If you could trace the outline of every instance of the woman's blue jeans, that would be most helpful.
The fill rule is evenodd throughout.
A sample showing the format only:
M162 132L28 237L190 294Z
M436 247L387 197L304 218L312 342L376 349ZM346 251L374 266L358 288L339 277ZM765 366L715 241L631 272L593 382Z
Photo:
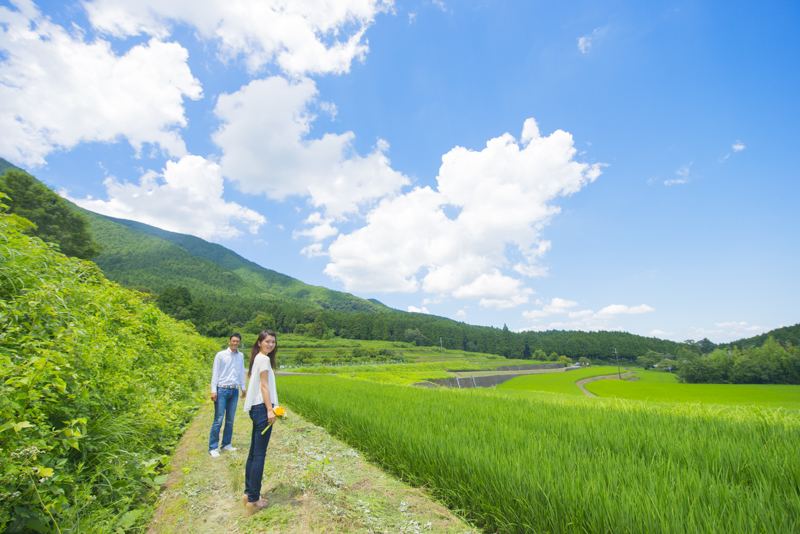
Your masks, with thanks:
M249 414L253 424L252 429L251 442L245 470L245 492L248 496L248 502L257 502L260 498L260 494L264 468L267 447L271 436L272 428L268 423L267 410L265 404L259 404L251 407Z

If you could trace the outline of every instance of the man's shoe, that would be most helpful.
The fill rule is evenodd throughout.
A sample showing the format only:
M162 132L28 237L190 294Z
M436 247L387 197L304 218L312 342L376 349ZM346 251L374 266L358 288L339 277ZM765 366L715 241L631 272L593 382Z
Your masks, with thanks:
M209 451L210 456L214 458L220 457L220 454L218 450L214 449Z
M228 444L221 449L224 451L229 452L233 452L237 450L237 449L230 444Z

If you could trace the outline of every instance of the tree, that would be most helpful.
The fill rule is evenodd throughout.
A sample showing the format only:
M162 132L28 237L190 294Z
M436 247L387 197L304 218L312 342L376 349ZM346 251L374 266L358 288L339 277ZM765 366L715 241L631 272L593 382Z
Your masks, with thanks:
M267 330L275 330L275 318L270 314L259 313L252 319L246 323L243 329L246 333L258 334L262 331Z
M404 337L407 342L412 343L418 346L422 346L425 344L426 338L419 329L407 329L405 332Z
M306 348L302 348L297 351L295 358L295 362L299 364L310 363L313 358L313 352Z
M548 359L546 354L543 350L539 349L536 349L533 353L532 358L533 360L540 361L547 361Z
M188 309L194 301L187 287L182 286L168 287L161 292L156 300L156 305L165 313L174 317L179 314L181 309Z
M546 360L549 361L557 361L558 359L558 355L556 352L552 352L549 356L550 357L546 357Z
M590 366L591 364L590 360L589 359L585 357L581 357L579 360L580 363L585 366Z
M6 202L9 212L25 218L34 223L36 228L30 233L46 242L57 244L62 254L81 259L91 259L100 254L100 247L90 232L86 218L66 200L29 174L23 171L9 169L0 179L0 190L10 197Z
M648 350L645 354L637 358L637 362L645 368L646 370L651 368L662 360L662 355L651 350Z
M573 360L565 355L562 355L558 357L558 361L566 366L568 366L573 363Z

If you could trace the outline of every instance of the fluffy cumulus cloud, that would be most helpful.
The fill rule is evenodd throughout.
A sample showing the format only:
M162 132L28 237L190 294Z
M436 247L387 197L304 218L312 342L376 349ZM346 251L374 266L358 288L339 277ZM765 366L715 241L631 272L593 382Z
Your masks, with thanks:
M348 291L418 291L458 298L479 299L483 307L503 308L526 303L532 292L518 275L533 276L544 272L537 262L550 246L541 236L543 228L560 209L549 203L557 197L574 193L600 175L602 165L581 163L573 160L576 153L571 135L559 130L546 137L541 136L536 121L528 118L519 141L508 133L490 140L481 152L457 147L443 156L436 190L429 187L419 188L383 200L367 214L365 225L349 234L340 234L329 248L330 261L325 270L328 275L343 282ZM520 260L511 262L509 250ZM452 218L446 211L459 213Z
M82 142L109 142L125 137L138 151L144 143L156 144L172 155L180 156L187 153L179 131L186 124L182 98L199 99L202 93L200 84L192 75L187 64L187 51L178 44L154 40L134 46L119 56L105 40L86 41L79 31L68 32L42 15L30 0L12 1L16 9L0 6L0 153L17 163L35 166L44 164L46 156L54 150L69 149Z
M194 235L205 239L226 238L234 237L243 233L242 226L254 234L267 220L261 215L236 203L223 201L223 181L219 166L198 156L186 156L177 161L168 161L161 174L150 171L143 175L138 184L120 182L111 176L104 181L110 201L89 198L83 199L70 199L81 207L99 213L119 218L132 219L167 230Z
M253 194L262 193L278 201L290 195L308 197L313 206L323 208L328 217L339 217L358 212L360 206L398 191L409 180L403 174L393 170L387 157L388 143L379 139L373 151L364 157L356 154L353 148L354 133L326 134L316 139L308 138L315 115L309 110L318 95L315 83L306 77L293 82L277 76L253 81L233 94L220 96L215 111L223 124L213 137L223 153L220 162L224 175L237 182L242 191Z
M589 309L579 310L573 309L579 306L577 302L559 298L553 298L549 302L539 301L535 302L542 308L522 312L523 317L536 323L540 323L525 329L532 330L561 329L565 328L583 330L589 330L610 329L611 321L620 315L629 315L647 313L655 311L652 307L644 304L633 306L618 304L613 304L605 307L598 312ZM547 324L541 324L545 318L553 317L559 320L551 321Z
M378 13L392 10L393 0L233 0L227 1L207 0L89 0L84 3L92 26L109 35L124 37L144 34L166 39L175 24L185 24L193 27L202 38L217 41L222 59L228 60L243 56L251 73L257 71L273 61L285 72L291 75L310 73L340 73L348 71L353 60L363 58L369 48L363 41L363 35Z

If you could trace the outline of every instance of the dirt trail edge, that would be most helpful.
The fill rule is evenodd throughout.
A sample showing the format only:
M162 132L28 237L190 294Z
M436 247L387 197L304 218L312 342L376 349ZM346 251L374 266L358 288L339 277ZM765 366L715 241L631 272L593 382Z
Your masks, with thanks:
M619 374L613 374L615 375L610 375L593 377L580 380L576 382L576 384L586 396L593 397L597 396L584 388L584 385L594 381L603 380L619 380ZM632 372L627 372L622 374L623 379L624 378L636 375Z
M213 459L208 454L208 437L214 409L210 403L204 405L188 429L173 457L172 470L147 534L293 533L424 533L431 532L475 534L479 532L421 490L396 480L362 458L356 450L333 438L323 429L288 411L288 419L276 421L268 451L261 496L270 503L268 508L247 519L241 500L244 485L243 474L249 446L251 423L248 416L241 411L242 403L240 398L232 444L238 450Z

